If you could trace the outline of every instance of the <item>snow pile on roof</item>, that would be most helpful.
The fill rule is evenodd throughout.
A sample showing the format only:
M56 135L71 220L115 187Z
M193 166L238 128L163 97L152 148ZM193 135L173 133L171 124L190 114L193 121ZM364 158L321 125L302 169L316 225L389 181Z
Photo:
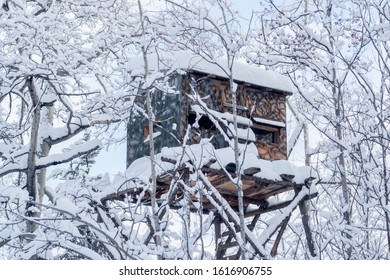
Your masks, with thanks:
M172 53L168 53L150 54L148 57L148 67L154 71L162 71L172 69L178 69L186 72L191 71L196 71L217 76L219 77L228 78L229 71L227 65L227 60L222 58L217 58L210 62L198 55L192 54L188 52L176 52ZM282 91L292 93L292 84L288 77L282 75L276 72L268 71L255 65L251 65L236 60L233 65L233 76L235 81L248 83L254 85L275 89ZM140 56L129 59L128 64L128 70L136 71L143 68L144 63L143 58Z
M199 144L191 145L182 147L164 148L161 153L156 155L156 175L160 176L175 169L178 164L188 164L190 161L194 167L200 168L207 165L214 170L221 170L229 164L234 163L234 150L229 147L216 150L206 138ZM306 178L316 177L312 168L305 166L295 166L286 160L270 161L258 158L258 152L256 147L253 143L248 145L240 144L241 155L240 161L242 164L240 170L242 174L247 168L260 168L260 172L254 174L255 177L268 180L282 181L281 174L293 175L292 183L303 184ZM128 168L126 172L126 179L132 178L147 182L149 181L151 174L151 166L149 157L144 157L134 161Z

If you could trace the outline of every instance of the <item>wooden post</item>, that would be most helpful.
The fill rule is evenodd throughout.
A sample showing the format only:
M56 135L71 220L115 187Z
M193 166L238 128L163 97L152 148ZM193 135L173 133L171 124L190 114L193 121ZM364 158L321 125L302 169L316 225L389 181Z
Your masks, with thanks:
M220 248L220 244L222 240L221 227L221 218L219 214L216 214L216 216L214 220L215 236L216 255L216 259L220 259L222 258Z

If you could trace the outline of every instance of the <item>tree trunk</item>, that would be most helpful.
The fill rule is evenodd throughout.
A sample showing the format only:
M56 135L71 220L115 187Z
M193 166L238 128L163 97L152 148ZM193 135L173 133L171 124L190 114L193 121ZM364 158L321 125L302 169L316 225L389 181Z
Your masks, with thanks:
M38 196L37 186L36 179L36 157L38 142L38 136L40 121L41 109L39 105L39 101L35 86L33 76L28 77L26 82L28 91L32 102L32 106L33 110L30 140L30 144L27 163L26 188L28 192L30 201L37 202ZM32 219L39 216L38 212L32 209L35 204L27 203L26 208L26 216ZM28 219L27 224L26 232L31 233L37 229L37 225L32 221Z
M335 63L336 60L334 39L332 35L333 28L332 17L332 11L333 5L330 0L327 4L327 16L329 20L330 27L329 28L330 43L332 54L332 64L331 68L332 74L332 92L335 111L336 123L335 127L337 140L340 142L343 140L342 125L341 127L342 118L342 114L341 113L343 108L342 103L343 103L342 96L340 89L337 83L337 71ZM336 165L340 174L340 183L342 190L343 201L342 202L343 214L343 218L347 226L351 225L350 210L350 204L349 189L347 185L346 167L346 163L344 151L345 148L339 143L338 146L340 153L338 157L338 161ZM347 231L344 231L344 236L350 241L346 245L346 258L349 259L351 258L352 250L352 244L350 243L352 236L348 232L349 228Z
M236 90L234 85L233 76L232 66L231 65L230 74L230 88L232 95L233 116L234 134L233 132L234 138L234 151L236 168L237 180L237 187L238 205L239 211L240 225L241 231L240 231L242 242L243 244L240 245L241 251L241 259L246 259L246 248L245 250L246 242L246 238L245 229L246 227L244 215L243 194L242 182L241 178L240 169L240 154L238 142L238 134L237 115Z
M48 169L44 168L37 171L38 193L38 202L41 203L43 202L43 198L46 191L46 178L47 170ZM43 139L42 143L40 145L40 150L39 157L43 158L44 157L48 156L50 151L51 147L50 139ZM47 122L52 125L53 123L53 113L54 109L53 106L48 107L44 108L46 112L45 117Z
M154 139L153 131L154 123L154 117L151 98L151 93L149 88L146 88L147 109L149 132L149 146L150 152L151 174L151 182L152 186L151 195L152 221L154 229L155 234L154 238L156 245L157 253L157 259L162 259L162 256L159 251L161 248L161 236L160 223L158 215L158 206L156 200L156 190L157 186L156 173L155 162ZM144 45L141 46L142 51L144 63L144 79L147 80L149 71L148 66L147 50ZM144 17L141 2L142 1L138 0L138 5L141 25L143 37L145 38L146 30L145 32Z
M310 205L309 201L302 201L299 205L300 212L302 217L302 222L305 233L306 238L309 251L311 257L316 257L317 253L315 247L314 240L310 226L310 218L309 213L310 209ZM311 159L309 148L309 137L307 124L304 124L303 128L304 136L305 158L305 164L306 166L310 166L311 162L310 157Z

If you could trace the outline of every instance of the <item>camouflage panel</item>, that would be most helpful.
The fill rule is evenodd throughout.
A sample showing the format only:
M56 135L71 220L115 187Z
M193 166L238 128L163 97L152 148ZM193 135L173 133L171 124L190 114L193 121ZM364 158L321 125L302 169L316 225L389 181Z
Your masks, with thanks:
M180 145L179 134L181 127L181 112L179 109L181 106L181 94L169 94L156 90L152 95L152 106L155 116L154 134L156 135L154 139L155 153L159 153L163 147L171 147ZM136 159L141 157L150 155L149 143L146 139L149 133L148 120L144 115L139 114L138 116L132 116L127 126L127 167ZM181 77L178 75L170 81L171 85L175 85L179 93L181 89ZM138 101L138 105L146 110L146 100L144 96Z

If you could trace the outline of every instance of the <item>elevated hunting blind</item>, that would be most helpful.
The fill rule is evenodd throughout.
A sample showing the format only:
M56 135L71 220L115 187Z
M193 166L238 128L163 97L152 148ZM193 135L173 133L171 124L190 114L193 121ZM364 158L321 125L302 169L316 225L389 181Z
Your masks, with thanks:
M251 255L263 258L267 257L263 246L272 239L274 243L270 255L275 255L279 242L294 209L299 207L302 215L307 217L307 210L304 206L304 202L316 196L312 181L316 178L309 167L296 167L287 161L286 98L293 93L288 79L284 76L242 63L237 62L233 71L233 77L236 85L238 130L233 129L232 98L228 76L226 74L223 60L218 61L219 65L209 63L201 58L184 54L174 56L174 66L181 70L170 78L170 84L177 92L168 94L158 90L153 92L153 107L156 120L153 127L153 138L156 156L157 190L156 196L158 201L164 196L171 209L182 207L182 199L190 197L189 206L193 211L212 212L215 216L214 222L216 251L215 259L235 259L240 257L242 248L239 244L237 232L241 230L237 218L238 204L236 179L239 171L242 180L244 209L246 220L250 222L245 229ZM127 177L134 181L130 185L122 184L121 189L106 198L110 200L137 196L150 185L150 171L149 148L150 134L148 121L142 114L132 117L127 128ZM264 244L259 244L251 233L259 219L264 213L272 213L282 216L269 222L269 236L263 238ZM236 166L231 140L236 133L239 141L241 166ZM307 220L303 219L309 250L314 255L314 246ZM151 201L147 192L143 192L145 205ZM139 106L144 106L144 100L142 96L137 101ZM275 239L270 238L279 228L279 232ZM201 183L203 190L196 190ZM132 64L143 63L136 60ZM148 241L152 239L152 229ZM187 139L186 144L182 143L183 139ZM158 64L156 57L154 63Z
M177 90L176 94L168 94L160 90L154 91L152 100L155 117L154 132L155 153L159 153L163 147L172 147L180 145L189 125L194 125L189 143L198 143L200 138L211 137L215 148L228 148L229 144L216 127L215 121L220 122L222 128L231 138L233 132L229 124L233 124L232 105L232 96L227 75L219 66L208 63L199 57L190 59L182 54L176 59L181 61L180 69L185 70L185 74L172 75L170 79L171 86ZM238 137L240 143L254 143L257 147L260 158L270 160L287 159L286 106L286 97L292 93L291 87L287 77L242 63L237 62L234 71L234 80L237 85L237 93ZM128 144L127 163L128 167L133 160L149 154L149 131L148 120L142 115L133 117L127 128L128 134L127 138ZM204 103L203 112L199 110L200 104L190 96L198 94ZM139 104L142 108L145 101L143 98L139 98ZM222 121L226 120L227 124Z

